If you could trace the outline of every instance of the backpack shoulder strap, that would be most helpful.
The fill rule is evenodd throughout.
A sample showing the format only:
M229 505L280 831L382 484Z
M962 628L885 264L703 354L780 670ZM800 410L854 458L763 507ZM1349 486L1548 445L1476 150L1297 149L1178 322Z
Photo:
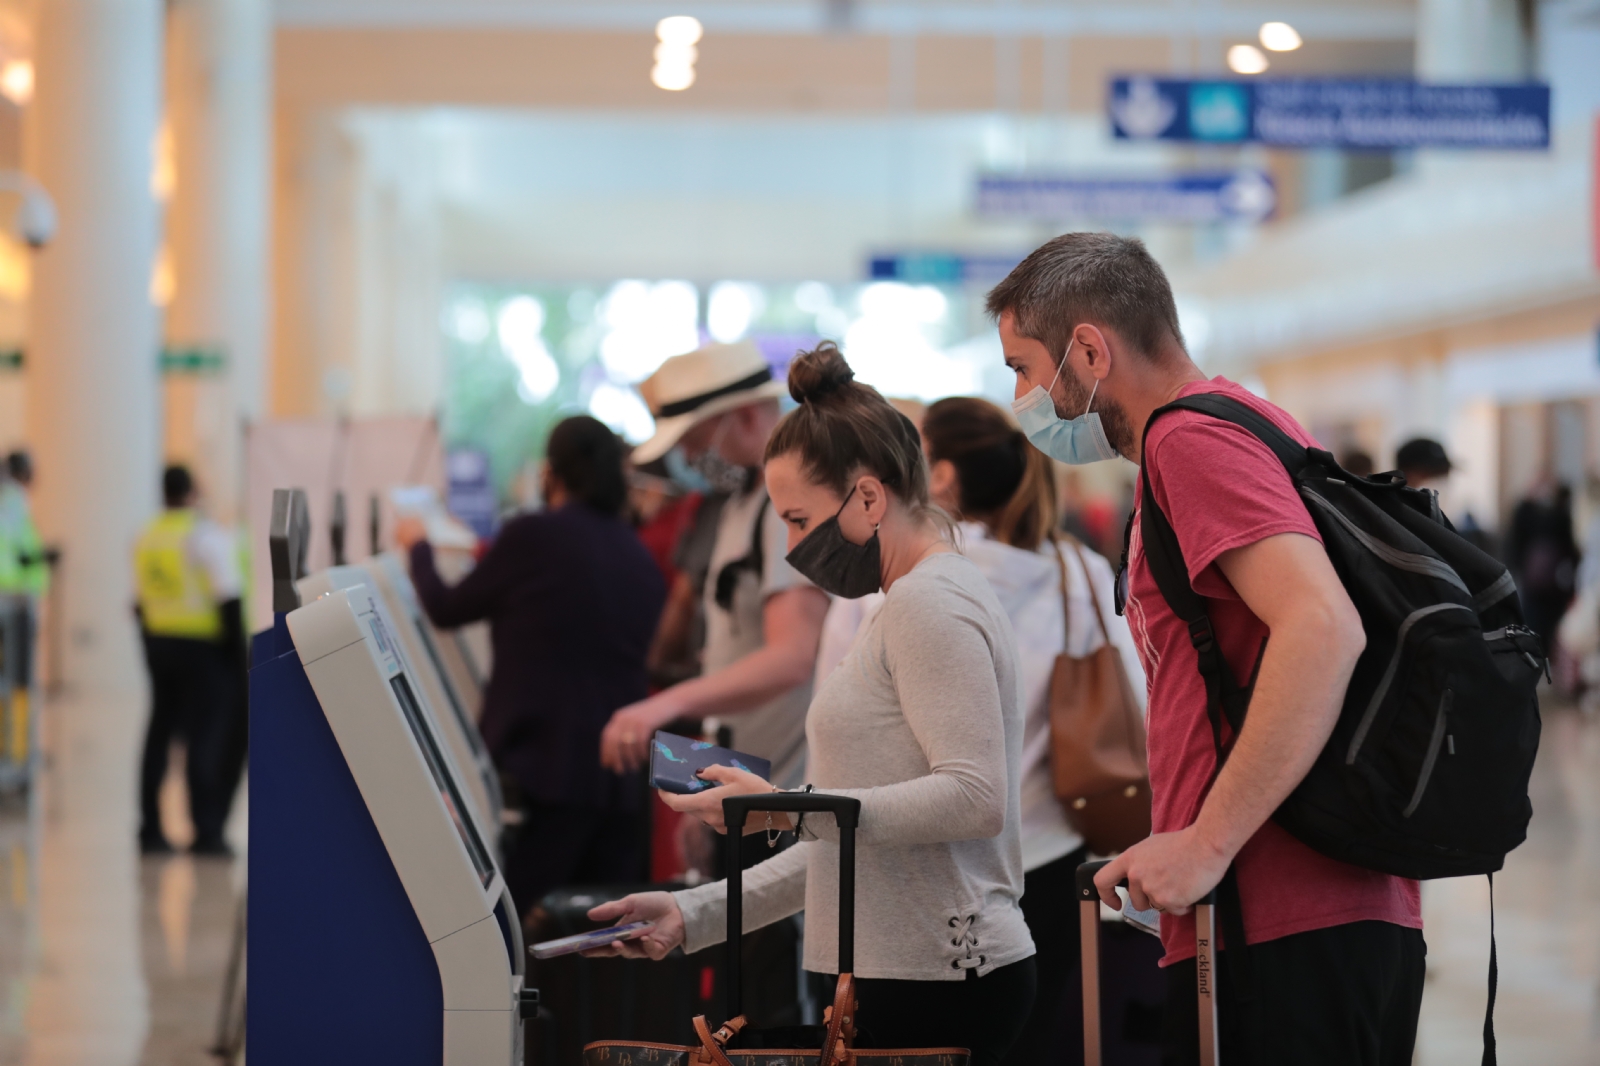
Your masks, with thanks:
M1268 446L1283 464L1292 477L1298 474L1308 461L1307 447L1296 441L1273 422L1242 401L1222 393L1202 393L1177 399L1153 412L1145 427L1146 439L1151 425L1160 414L1175 409L1189 410L1240 426L1250 432Z

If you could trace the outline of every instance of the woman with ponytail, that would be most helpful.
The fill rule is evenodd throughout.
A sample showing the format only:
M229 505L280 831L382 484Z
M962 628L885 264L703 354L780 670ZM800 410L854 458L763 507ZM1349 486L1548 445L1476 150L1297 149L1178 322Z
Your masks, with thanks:
M1027 1020L1034 996L1034 948L1019 903L1023 880L1019 827L1023 715L1014 638L1002 606L976 566L952 548L950 521L930 498L927 468L916 427L870 387L857 383L837 347L826 343L791 364L788 387L800 406L778 422L766 449L765 478L774 508L788 529L788 562L823 590L848 600L884 590L883 607L810 704L806 722L811 786L862 802L857 839L854 972L860 1025L878 1048L969 1047L973 1066L998 1066ZM805 968L824 975L837 973L838 834L830 816L806 815L797 844L744 873L743 923L748 930L805 910ZM650 920L655 928L641 939L612 945L606 953L659 958L678 946L692 953L724 939L726 884L718 882L675 893L641 893L594 908L590 918L610 923ZM724 797L773 790L765 780L736 768L710 767L700 775L719 786L688 796L662 794L666 803L721 829ZM786 815L772 815L773 828L790 828Z
M1053 1061L1052 1046L1061 1011L1078 1007L1063 1000L1080 952L1078 918L1073 905L1075 867L1088 858L1082 837L1075 832L1053 790L1050 769L1049 682L1057 655L1084 657L1104 641L1089 583L1093 583L1105 626L1141 699L1145 692L1142 669L1126 622L1112 613L1113 573L1104 557L1057 537L1057 499L1052 460L1037 449L997 406L978 398L949 398L930 406L922 427L933 501L959 519L964 552L988 579L1017 633L1025 723L1021 770L1021 843L1026 880L1022 908L1037 948L1038 996L1029 1022L1005 1061L1017 1064ZM1062 565L1066 575L1065 604L1061 593Z

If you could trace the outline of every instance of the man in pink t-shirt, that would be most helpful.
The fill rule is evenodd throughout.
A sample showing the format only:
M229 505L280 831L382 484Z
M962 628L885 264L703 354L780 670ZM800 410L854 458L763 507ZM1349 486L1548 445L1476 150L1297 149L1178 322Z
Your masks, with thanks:
M1125 611L1149 678L1148 742L1153 811L1153 835L1115 858L1096 878L1103 899L1117 907L1114 885L1126 877L1134 905L1162 910L1163 963L1171 975L1167 1062L1197 1061L1193 906L1234 868L1248 956L1242 961L1224 934L1218 980L1224 1059L1230 1062L1409 1065L1421 999L1425 955L1417 882L1345 864L1313 851L1269 819L1305 775L1333 731L1353 668L1366 643L1361 622L1286 471L1269 448L1243 427L1184 409L1165 413L1145 432L1153 411L1182 396L1215 391L1246 403L1303 444L1315 443L1289 415L1224 378L1207 379L1184 349L1169 282L1141 242L1102 233L1072 233L1053 239L1030 255L988 296L988 311L997 319L1007 365L1016 373L1017 414L1032 442L1064 462L1088 462L1120 455L1147 468L1153 495L1178 537L1193 588L1205 599L1218 644L1240 685L1256 677L1247 718L1219 774L1203 679L1187 628L1160 594L1133 522Z

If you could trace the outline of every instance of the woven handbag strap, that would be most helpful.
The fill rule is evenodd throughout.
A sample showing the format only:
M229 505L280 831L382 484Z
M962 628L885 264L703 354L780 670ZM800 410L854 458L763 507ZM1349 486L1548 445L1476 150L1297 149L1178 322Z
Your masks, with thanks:
M1063 654L1066 651L1070 629L1071 611L1066 558L1061 546L1061 539L1053 529L1047 535L1055 554L1058 567L1059 585L1063 609Z
M1064 630L1064 652L1070 635L1071 608L1068 587L1067 563L1061 544L1063 539L1071 545L1076 555L1087 586L1095 618L1106 645L1110 645L1111 641L1098 598L1081 543L1071 536L1058 536L1053 530L1049 535L1057 558L1063 608Z
M1095 617L1106 645L1111 645L1111 640L1093 579L1090 573L1082 545L1074 538L1069 538L1078 557L1079 563L1084 575Z

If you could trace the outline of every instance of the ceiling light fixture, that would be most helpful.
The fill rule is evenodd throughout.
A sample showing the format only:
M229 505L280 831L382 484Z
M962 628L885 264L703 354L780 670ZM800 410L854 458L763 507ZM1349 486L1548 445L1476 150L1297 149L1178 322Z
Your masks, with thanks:
M1288 52L1300 48L1303 43L1302 36L1288 23L1273 21L1264 23L1260 28L1259 35L1260 42L1266 49L1277 52Z
M32 98L34 86L34 68L30 60L13 59L5 62L0 68L0 94L17 106L25 106Z
M1229 48L1227 55L1227 62L1230 69L1238 74L1253 75L1262 73L1268 69L1269 63L1265 55L1255 46L1248 44L1238 44Z
M659 42L654 51L654 65L651 72L652 82L659 88L669 91L679 91L689 88L695 81L694 65L698 55L696 45L704 34L701 22L691 16L672 16L659 20L656 29Z

